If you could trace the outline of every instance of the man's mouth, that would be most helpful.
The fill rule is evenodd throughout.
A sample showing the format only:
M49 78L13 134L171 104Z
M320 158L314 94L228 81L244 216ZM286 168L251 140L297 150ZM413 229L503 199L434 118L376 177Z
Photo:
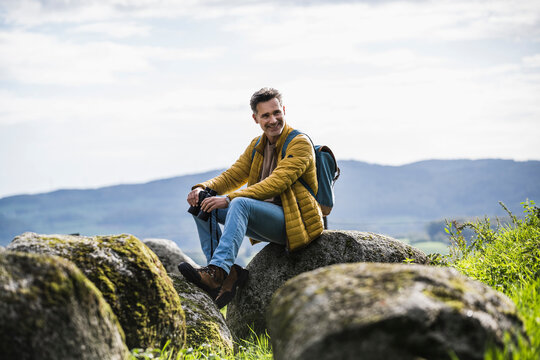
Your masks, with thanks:
M267 125L267 127L265 128L270 129L274 129L280 126L281 126L282 122L278 122L272 125Z

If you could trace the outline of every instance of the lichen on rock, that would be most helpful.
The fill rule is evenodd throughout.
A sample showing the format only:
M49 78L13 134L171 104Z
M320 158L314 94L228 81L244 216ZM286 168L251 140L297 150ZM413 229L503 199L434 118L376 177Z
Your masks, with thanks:
M224 318L214 302L205 292L186 280L182 275L170 274L175 288L181 299L186 318L186 346L197 347L204 343L210 343L212 346L220 348L229 353L233 351L233 340Z
M122 360L127 358L129 353L124 341L124 335L116 317L98 289L81 272L72 262L55 256L30 254L7 251L2 251L0 256L0 356L4 359L105 359Z
M427 262L427 257L423 252L388 236L365 232L353 231L324 231L322 235L305 248L291 253L287 252L284 247L276 244L269 244L260 251L251 261L247 267L249 271L249 279L245 287L239 290L235 298L229 305L227 311L227 322L234 336L239 339L250 337L252 328L257 334L263 334L266 328L265 314L273 293L288 280L299 274L329 265L343 263L363 262L400 263L407 259L412 259L417 263L423 264Z
M88 237L67 235L41 235L33 233L24 233L13 240L8 246L9 250L56 255L73 261L101 292L117 316L126 335L126 342L129 348L162 347L168 339L173 347L182 347L185 336L185 321L179 298L163 266L155 254L134 236L125 234L117 235Z
M485 349L489 344L502 345L505 332L515 337L524 334L523 325L517 314L515 306L506 296L477 281L467 278L451 268L439 268L419 265L359 263L333 265L302 274L286 282L274 295L267 314L268 330L271 337L275 359L356 359L359 353L365 359L449 359L451 351L461 359L483 359Z

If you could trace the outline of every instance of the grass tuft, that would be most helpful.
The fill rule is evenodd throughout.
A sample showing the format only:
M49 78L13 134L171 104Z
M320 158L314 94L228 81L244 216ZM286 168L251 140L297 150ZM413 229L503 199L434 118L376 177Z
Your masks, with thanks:
M200 359L211 360L269 360L273 359L272 349L270 343L268 334L259 336L252 331L251 337L246 340L242 340L236 344L238 349L237 354L227 354L223 349L217 348L210 344L203 344L196 348L189 348L175 349L169 348L170 341L166 343L163 349L135 349L131 351L130 360L148 360L152 359L163 360L196 360Z
M501 203L512 219L512 224L502 225L498 222L494 227L488 218L474 222L462 224L452 223L447 223L446 232L451 236L451 243L449 255L445 256L435 254L429 257L432 265L451 266L469 277L476 279L502 292L513 300L524 323L528 338L519 338L516 342L507 335L503 349L490 348L485 355L485 359L503 359L536 360L540 358L540 210L532 200L522 203L524 210L524 219L519 219L510 212L505 205ZM465 228L473 229L474 236L468 244L462 233Z

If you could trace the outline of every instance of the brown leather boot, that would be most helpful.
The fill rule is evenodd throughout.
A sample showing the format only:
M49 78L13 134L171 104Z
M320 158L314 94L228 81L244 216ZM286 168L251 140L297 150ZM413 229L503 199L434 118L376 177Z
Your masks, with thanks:
M236 291L238 287L242 287L247 283L249 271L235 264L231 268L229 274L223 283L216 299L216 303L219 309L223 308L226 305L234 298Z
M221 268L214 265L210 265L197 269L193 268L190 264L185 262L178 265L178 269L185 278L209 294L212 299L215 300L227 275L224 269Z

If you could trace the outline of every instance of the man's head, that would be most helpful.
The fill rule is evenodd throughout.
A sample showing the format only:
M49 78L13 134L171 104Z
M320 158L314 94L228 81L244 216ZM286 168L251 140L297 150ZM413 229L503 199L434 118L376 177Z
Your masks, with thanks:
M278 90L271 88L262 88L262 89L254 93L251 99L250 103L253 113L253 118L257 124L259 124L261 128L271 143L275 143L283 131L285 124L285 108L282 103L282 95Z
M266 87L264 87L253 94L250 101L250 104L253 114L257 114L257 105L261 102L265 102L275 98L278 100L280 106L283 106L282 99L282 95L277 89Z

